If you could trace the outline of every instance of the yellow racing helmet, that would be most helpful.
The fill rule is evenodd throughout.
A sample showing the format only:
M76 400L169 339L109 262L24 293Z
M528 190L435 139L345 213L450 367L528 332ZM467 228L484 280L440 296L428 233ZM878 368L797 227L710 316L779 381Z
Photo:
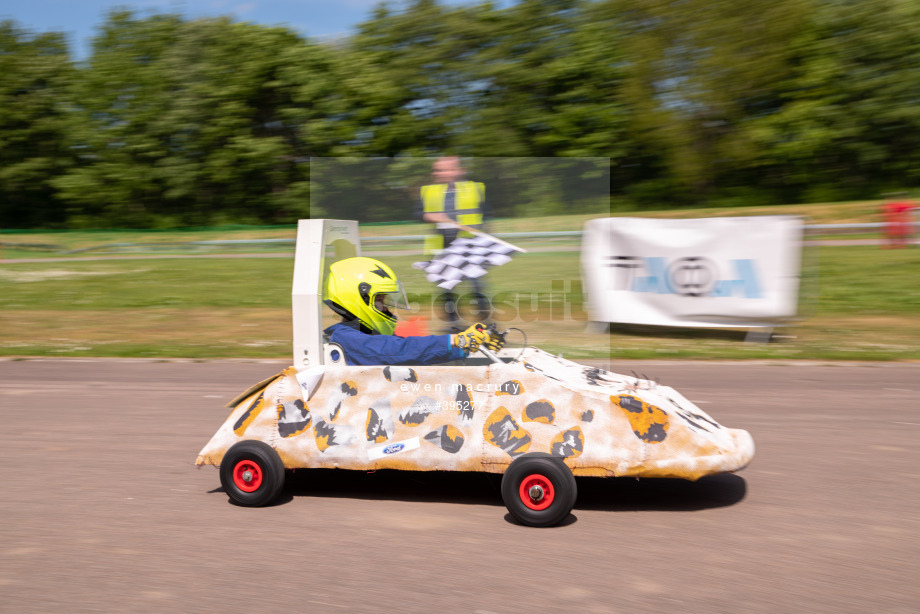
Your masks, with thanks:
M324 290L324 303L337 313L349 320L356 319L371 332L392 336L395 330L397 317L391 308L409 308L405 293L394 271L387 265L376 259L364 257L354 257L335 262L330 267Z

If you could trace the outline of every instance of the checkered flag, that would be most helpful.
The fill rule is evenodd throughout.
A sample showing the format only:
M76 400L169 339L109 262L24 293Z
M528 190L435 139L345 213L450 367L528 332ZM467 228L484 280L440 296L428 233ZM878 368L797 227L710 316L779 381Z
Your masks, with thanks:
M469 238L458 238L453 241L432 260L413 264L414 268L424 271L429 281L446 290L450 290L465 279L473 279L485 275L488 267L501 265L510 261L512 253L524 250L485 233L476 232L476 236Z

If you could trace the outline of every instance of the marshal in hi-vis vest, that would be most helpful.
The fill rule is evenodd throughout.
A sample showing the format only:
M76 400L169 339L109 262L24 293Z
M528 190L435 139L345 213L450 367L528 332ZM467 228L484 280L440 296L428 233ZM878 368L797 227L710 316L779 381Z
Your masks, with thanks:
M481 206L484 199L485 188L483 183L471 181L459 181L453 183L455 191L453 212L446 212L445 206L448 184L444 183L421 186L421 197L424 213L446 213L459 224L464 226L477 227L483 223L483 216ZM444 248L444 238L442 234L434 234L425 236L425 253L430 253Z

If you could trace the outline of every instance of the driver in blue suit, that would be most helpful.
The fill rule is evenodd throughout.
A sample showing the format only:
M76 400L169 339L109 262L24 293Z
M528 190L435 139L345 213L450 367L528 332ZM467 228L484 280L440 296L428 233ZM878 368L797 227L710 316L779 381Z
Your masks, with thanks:
M347 365L429 365L465 358L483 346L497 352L504 345L501 336L492 334L480 322L459 333L411 337L394 336L397 318L393 310L408 307L405 293L394 271L380 260L364 257L353 257L331 264L324 291L324 303L342 317L342 321L325 329L330 341L339 345L343 349Z

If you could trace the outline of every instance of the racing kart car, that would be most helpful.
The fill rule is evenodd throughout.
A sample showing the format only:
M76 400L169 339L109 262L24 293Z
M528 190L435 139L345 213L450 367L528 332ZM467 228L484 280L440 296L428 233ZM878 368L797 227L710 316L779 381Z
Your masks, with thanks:
M651 381L584 366L532 347L436 366L347 366L341 348L315 337L299 338L296 332L305 319L316 325L317 310L297 310L298 267L295 263L295 365L243 392L228 405L233 411L197 456L196 465L218 465L223 489L234 502L248 506L268 505L281 493L287 469L312 468L480 471L502 474L501 495L510 514L521 523L534 526L556 525L568 516L578 496L575 476L624 476L696 479L708 475L740 470L752 460L755 446L748 431L725 428L674 389ZM312 308L327 251L345 232L356 249L357 225L352 221L302 220L298 232L298 256L314 260L306 265L316 274L307 277L308 303ZM338 249L334 257L348 257L357 251Z

